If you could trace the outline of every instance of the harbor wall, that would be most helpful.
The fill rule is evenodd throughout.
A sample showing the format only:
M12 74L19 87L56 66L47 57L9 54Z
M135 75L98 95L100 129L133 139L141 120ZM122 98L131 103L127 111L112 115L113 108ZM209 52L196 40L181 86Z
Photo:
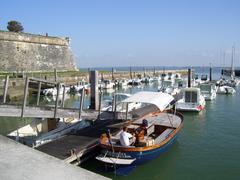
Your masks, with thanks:
M0 31L0 71L51 71L55 68L58 70L75 70L76 68L74 58L69 45L69 38L63 38L46 36L38 35L23 33L16 33L12 32Z

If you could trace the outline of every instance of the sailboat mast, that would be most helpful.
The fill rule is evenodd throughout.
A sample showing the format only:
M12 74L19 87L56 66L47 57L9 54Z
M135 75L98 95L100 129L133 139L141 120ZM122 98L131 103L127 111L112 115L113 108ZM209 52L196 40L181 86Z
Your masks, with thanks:
M233 65L234 60L235 56L234 58L235 54L235 46L232 47L232 52L231 65L231 77L233 78L235 76L234 67L234 63Z

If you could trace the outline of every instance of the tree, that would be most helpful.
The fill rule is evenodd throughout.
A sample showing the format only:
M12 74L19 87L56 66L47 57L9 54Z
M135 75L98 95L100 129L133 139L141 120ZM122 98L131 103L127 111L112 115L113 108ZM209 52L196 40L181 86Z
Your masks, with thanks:
M8 24L7 29L12 32L23 32L24 29L21 23L17 21L9 21Z

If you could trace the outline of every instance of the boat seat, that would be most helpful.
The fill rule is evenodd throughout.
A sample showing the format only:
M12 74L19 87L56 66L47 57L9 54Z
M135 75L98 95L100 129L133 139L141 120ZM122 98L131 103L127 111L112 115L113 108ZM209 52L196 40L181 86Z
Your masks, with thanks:
M154 141L155 144L158 144L165 140L168 136L173 130L172 128L168 128L160 134Z
M147 136L148 136L154 132L155 128L153 124L147 128Z

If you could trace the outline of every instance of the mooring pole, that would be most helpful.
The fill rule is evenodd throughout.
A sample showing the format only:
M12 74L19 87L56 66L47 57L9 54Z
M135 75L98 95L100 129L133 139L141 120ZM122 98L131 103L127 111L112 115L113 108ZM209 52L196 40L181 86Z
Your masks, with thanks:
M29 78L30 77L26 76L24 90L23 104L22 105L21 118L24 116L24 111L26 106L28 91L29 82Z
M209 80L212 81L212 68L210 64L210 69L209 74L210 72L209 76Z
M116 98L116 94L115 93L113 94L112 107L113 119L115 119L115 113L116 107L115 107L117 103L115 102L117 101Z
M8 74L5 78L4 86L3 97L3 103L6 103L7 92L8 90L9 79L9 75Z
M114 80L114 68L112 68L112 80Z
M132 79L132 70L130 66L130 79Z
M128 118L128 103L126 103L126 115L125 120L129 119Z
M115 100L116 97L114 92L112 102L112 111L113 113L115 109L114 105L115 107L115 103L116 99Z
M99 99L99 103L98 116L99 121L101 118L100 119L101 112L102 98L102 90L100 87Z
M54 77L56 83L57 81L57 71L55 67L54 69Z
M55 103L54 116L54 120L57 116L58 104L58 100L60 92L59 93L60 89L60 83L57 83L57 94Z
M90 109L98 110L99 104L99 97L98 92L99 94L98 85L98 71L91 71L91 82L90 80L91 86L91 100Z
M191 87L191 81L192 77L191 73L191 69L189 67L188 72L188 87Z
M37 106L39 106L40 99L41 87L41 82L38 83L38 88L37 101Z
M91 79L90 74L90 68L88 68L88 80L90 84L91 80L90 77Z
M66 88L64 84L63 87L63 94L61 106L63 108L64 107L65 97L65 90Z
M82 112L83 108L83 105L85 93L85 88L83 87L81 91L80 103L79 108L79 119L81 119Z
M114 121L116 119L116 115L117 105L117 95L115 93L114 97L115 96L114 100L115 98L114 105Z
M153 71L153 76L157 75L156 74L156 72L155 65Z

